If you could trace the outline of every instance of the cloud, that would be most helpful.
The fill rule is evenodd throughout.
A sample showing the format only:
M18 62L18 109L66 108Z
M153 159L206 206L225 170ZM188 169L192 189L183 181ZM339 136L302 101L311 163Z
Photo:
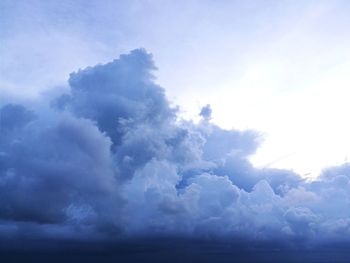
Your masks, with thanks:
M211 119L212 111L210 104L205 105L207 106L202 107L202 108L199 115L202 116L205 120L209 120Z
M1 132L13 132L13 131L21 128L27 124L29 122L35 118L35 114L32 112L26 109L24 106L12 104L8 104L1 108L1 127L0 125Z
M0 232L5 235L51 237L86 239L93 238L134 238L156 236L196 238L220 238L232 240L243 238L256 241L301 240L308 242L323 242L348 239L349 227L350 214L347 208L350 198L348 165L328 169L315 181L309 183L291 171L265 168L260 170L252 166L248 159L260 146L261 136L257 131L225 130L210 122L212 108L208 104L199 112L203 118L198 124L178 118L176 107L171 107L163 89L155 83L155 67L151 55L142 49L137 49L109 63L79 70L71 74L68 82L69 92L44 103L39 100L36 107L12 104L4 105L1 109L0 168ZM46 103L52 107L40 106Z
M92 221L98 224L112 216L111 211L116 212L117 206L120 200L116 191L117 185L114 176L113 162L110 153L111 140L103 135L91 121L72 117L68 114L53 113L52 118L49 122L40 119L24 122L24 116L32 116L31 112L20 106L11 105L2 107L1 113L13 121L2 123L7 134L3 131L1 139L0 176L1 205L0 212L1 219L19 222L30 222L40 224L65 224L71 220L80 223Z

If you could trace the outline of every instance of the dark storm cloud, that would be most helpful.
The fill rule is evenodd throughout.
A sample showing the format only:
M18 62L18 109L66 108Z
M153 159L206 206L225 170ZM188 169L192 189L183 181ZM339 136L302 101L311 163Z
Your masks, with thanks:
M35 114L32 112L28 110L23 106L14 104L7 104L1 108L1 126L0 128L2 132L10 132L14 130L19 129L26 125L29 122L35 118Z
M317 181L307 182L291 171L266 168L262 169L254 168L248 159L256 151L261 141L259 133L255 131L225 130L211 123L211 108L208 104L199 112L203 119L197 124L179 119L177 109L170 106L162 88L155 84L153 73L155 69L151 55L140 48L109 63L83 69L71 74L69 80L69 92L47 103L54 107L31 110L22 105L8 104L1 107L0 170L0 232L3 236L26 235L46 237L87 239L92 238L133 238L155 236L239 240L302 242L319 242L349 240L350 233L350 214L346 208L350 199L348 165L328 169Z
M107 220L113 223L117 215L116 208L120 201L117 196L113 164L110 154L111 141L99 131L91 121L74 118L68 114L53 114L51 121L39 120L32 120L24 124L24 113L31 116L30 112L22 107L12 105L11 108L17 110L8 111L9 106L3 106L1 113L11 119L11 122L2 122L3 130L10 132L2 132L1 142L0 171L1 178L0 189L1 202L0 213L2 219L21 222L26 221L40 224L49 223L56 224L71 222L76 223L94 222L98 225ZM12 130L14 123L18 124L16 131ZM115 215L111 214L114 209Z

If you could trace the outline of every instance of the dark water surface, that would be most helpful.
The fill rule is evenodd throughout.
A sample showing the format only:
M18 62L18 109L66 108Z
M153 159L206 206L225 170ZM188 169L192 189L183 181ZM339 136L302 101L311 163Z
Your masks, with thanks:
M2 248L0 254L0 263L12 262L15 263L28 262L69 263L73 262L100 263L135 262L206 262L259 263L350 263L350 249L346 246L327 246L310 249L292 248L282 248L272 244L261 246L249 246L246 242L245 244L235 243L224 243L172 240L157 241L151 240L146 241L110 243L64 243L60 242L52 243L42 243L26 244L21 247L17 246L6 246L2 243Z

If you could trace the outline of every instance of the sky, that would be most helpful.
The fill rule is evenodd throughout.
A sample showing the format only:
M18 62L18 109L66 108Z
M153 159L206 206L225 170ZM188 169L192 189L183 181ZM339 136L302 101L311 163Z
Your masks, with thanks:
M213 121L224 128L255 129L264 134L265 142L251 160L257 167L269 166L294 170L298 173L315 177L326 167L345 162L349 156L347 135L350 128L345 121L348 109L347 96L350 36L346 33L350 23L348 16L349 3L345 1L101 1L12 1L2 0L1 37L1 90L17 97L27 98L48 90L65 85L68 74L76 69L108 61L120 54L142 46L153 54L158 68L157 83L164 87L172 103L181 106L182 116L194 120L201 107L209 103L213 109Z
M139 47L145 48L153 54L158 68L157 83L164 87L171 102L181 106L182 116L195 120L200 107L209 103L214 111L212 121L225 128L256 129L264 134L265 141L255 156L250 158L256 166L268 166L289 169L315 178L324 167L342 163L348 159L349 145L347 138L350 128L345 121L348 109L347 96L350 38L347 33L350 22L348 17L349 1L145 1L27 1L14 1L2 0L1 33L1 91L25 99L65 85L68 74L76 69L109 61L118 55Z
M48 249L61 241L88 242L81 246L88 249L97 242L111 243L131 240L126 250L159 243L159 238L194 240L194 251L206 251L201 240L227 242L248 252L265 250L320 248L341 248L350 242L350 215L347 208L350 202L349 125L347 121L348 104L347 97L350 37L347 33L350 23L348 1L131 1L23 1L0 0L0 238L7 241L0 243L0 250L17 249L30 240L35 240L30 246ZM219 250L225 253L228 248L226 243Z

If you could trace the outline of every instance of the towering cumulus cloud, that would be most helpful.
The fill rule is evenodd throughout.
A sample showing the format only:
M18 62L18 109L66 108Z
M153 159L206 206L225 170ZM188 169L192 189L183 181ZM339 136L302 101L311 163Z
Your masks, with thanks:
M318 242L348 241L350 234L350 189L349 184L350 174L348 165L328 169L316 181L308 182L290 171L265 168L261 169L254 168L247 159L256 151L261 139L259 133L254 131L225 130L211 123L211 108L209 104L200 111L202 119L198 124L178 118L177 108L170 106L163 89L154 83L152 56L142 49L137 49L109 63L80 70L71 74L69 80L70 92L52 100L50 110L38 108L33 110L22 105L4 104L1 109L0 166L0 233L3 238L29 237L87 239L112 239L166 236L173 237L236 240L273 241L284 240L291 244L296 241L300 244Z

